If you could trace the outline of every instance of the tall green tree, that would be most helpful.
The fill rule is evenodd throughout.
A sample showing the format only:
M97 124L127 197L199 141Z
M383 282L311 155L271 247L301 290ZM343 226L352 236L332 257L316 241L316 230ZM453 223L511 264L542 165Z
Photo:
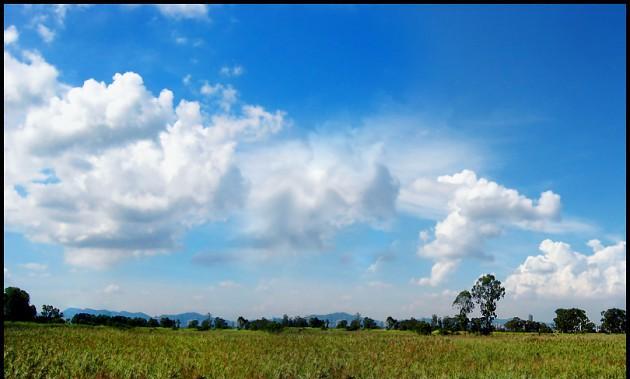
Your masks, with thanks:
M197 329L199 326L199 321L195 319L194 320L190 320L188 324L188 328L195 329Z
M626 311L621 309L616 308L612 308L601 312L602 317L601 322L601 331L607 333L626 333L627 323Z
M505 293L505 288L501 286L501 282L495 278L493 274L486 274L478 279L471 291L472 297L478 305L479 304L483 322L481 332L484 334L489 334L492 329L492 323L496 316L497 301L504 297Z
M228 329L229 327L227 321L219 317L216 317L214 320L214 329Z
M3 295L4 309L4 320L11 321L35 321L37 311L34 305L30 305L30 297L27 292L16 287L6 287Z
M59 309L54 307L51 305L43 305L42 310L39 317L37 317L37 322L58 323L64 323L63 314Z
M237 320L237 327L239 330L246 329L247 329L249 324L248 320L241 316L239 316Z
M397 320L390 316L388 316L386 322L386 329L389 330L396 329L398 322Z
M553 319L557 330L564 333L591 332L595 332L595 326L588 318L585 311L581 309L575 308L566 309L560 308L555 311L557 317Z
M469 324L468 315L474 310L474 304L471 293L467 289L459 293L455 299L452 306L457 308L459 311L457 317L460 325L460 329L464 331L468 329L468 322Z
M363 329L377 329L378 327L376 321L368 317L365 317L363 320L362 325Z

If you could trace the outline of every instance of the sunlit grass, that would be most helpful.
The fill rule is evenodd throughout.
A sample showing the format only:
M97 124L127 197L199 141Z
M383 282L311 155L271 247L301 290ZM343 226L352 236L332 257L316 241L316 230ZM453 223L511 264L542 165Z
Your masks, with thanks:
M599 378L625 378L625 362L626 352L625 335L550 335L498 333L487 337L467 335L445 336L422 336L411 332L389 331L370 331L350 332L335 330L290 329L278 334L233 330L200 332L196 331L141 328L122 330L107 327L43 326L28 324L4 323L4 377L9 378L309 378L531 378Z

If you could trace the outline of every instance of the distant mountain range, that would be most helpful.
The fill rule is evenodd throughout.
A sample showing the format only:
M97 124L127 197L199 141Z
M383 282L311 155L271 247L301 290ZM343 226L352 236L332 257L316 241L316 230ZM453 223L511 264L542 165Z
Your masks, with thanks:
M142 312L135 312L102 310L98 310L87 308L68 308L63 311L64 318L71 319L75 314L84 313L94 315L106 315L111 317L116 316L121 316L133 318L137 317L147 319L154 318L158 320L163 317L167 317L173 320L179 320L182 327L187 326L190 321L195 320L201 321L207 318L207 314L205 315L194 312L189 312L177 314L167 314L151 316Z
M167 314L151 316L142 312L114 311L103 309L98 310L89 308L68 308L63 311L64 318L71 319L75 314L84 313L94 315L121 316L134 318L138 317L146 319L154 318L159 320L162 317L167 317L170 319L179 320L182 327L186 326L190 321L195 320L201 321L207 318L207 314L202 314L194 312L189 312L177 314ZM313 315L303 316L307 319L314 317L324 320L329 320L330 325L333 327L341 320L346 320L349 322L355 318L355 315L343 312L334 313L319 315ZM230 325L233 326L237 323L233 320L227 320ZM280 321L283 317L271 317L272 320ZM385 324L381 321L377 320L377 324L382 326ZM212 317L216 317L216 315L212 315Z
M103 309L98 310L87 308L68 308L63 311L64 318L70 319L76 314L81 313L85 313L94 315L121 316L133 318L138 317L146 319L154 318L158 320L163 317L167 317L173 320L179 320L182 327L187 326L190 321L195 320L201 321L207 319L207 314L202 314L195 312L189 312L177 314L167 314L152 316L142 312L112 311ZM355 318L355 315L344 312L337 312L335 313L303 316L307 319L314 317L323 320L328 320L331 327L335 327L339 321L344 320L349 322ZM503 325L511 319L494 319L494 325ZM416 319L425 321L430 323L432 318L422 317ZM380 327L384 327L385 323L381 320L375 320ZM226 320L230 326L235 326L236 322L233 320ZM282 320L282 317L271 317L272 320L278 321ZM550 326L550 322L544 322ZM216 315L211 316L216 318ZM361 315L362 318L366 316Z
M111 317L116 316L121 316L133 318L139 317L141 318L148 319L152 317L142 312L135 312L119 311L121 312L106 310L98 310L87 308L68 308L62 311L65 319L70 319L76 314L80 313L84 313L94 315L106 315Z

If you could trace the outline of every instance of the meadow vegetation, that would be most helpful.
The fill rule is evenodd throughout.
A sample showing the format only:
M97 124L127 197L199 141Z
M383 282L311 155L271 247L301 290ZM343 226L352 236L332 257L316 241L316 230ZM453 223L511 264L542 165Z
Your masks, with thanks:
M238 318L234 329L221 317L193 320L184 328L179 321L163 317L158 320L78 313L68 323L58 308L45 304L38 316L27 292L14 287L6 288L4 294L4 378L550 378L623 378L626 370L626 311L614 308L603 312L600 334L582 309L557 309L553 329L544 323L514 318L504 325L511 332L495 331L496 305L505 292L500 282L489 274L479 279L471 291L461 291L452 304L459 312L453 318L433 316L430 322L415 319L397 320L388 316L383 330L374 319L357 314L351 321L343 320L333 327L328 320L286 316L279 320ZM467 319L476 302L482 317Z
M286 328L278 333L244 330L214 330L200 332L192 329L142 328L124 329L102 326L20 323L4 323L4 378L318 378L550 378L625 378L626 347L624 334L542 334L495 332L488 336L462 334L445 336L423 335L414 332L393 330L364 330L352 332L338 329Z

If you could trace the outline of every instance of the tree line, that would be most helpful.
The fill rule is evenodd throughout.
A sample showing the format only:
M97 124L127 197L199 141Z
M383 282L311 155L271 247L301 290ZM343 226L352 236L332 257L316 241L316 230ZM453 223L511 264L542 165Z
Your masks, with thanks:
M492 322L496 319L497 302L505 296L505 289L493 275L488 274L479 278L470 290L460 291L451 305L458 310L457 315L441 317L433 315L430 322L415 319L397 320L389 316L385 323L386 330L405 330L414 331L420 334L449 334L463 331L480 334L489 334L496 329ZM555 311L553 328L542 322L521 319L516 317L506 322L504 326L506 331L521 332L551 333L555 330L564 333L581 333L596 332L595 324L589 320L584 310L576 308L566 309L560 308ZM63 313L51 305L42 305L42 312L38 315L35 306L30 304L30 297L27 292L15 287L7 287L3 293L4 311L4 321L32 321L42 323L66 323ZM103 325L123 328L140 327L159 327L177 329L181 327L179 320L173 320L167 317L145 319L138 317L133 318L121 316L95 315L84 313L78 313L73 316L69 323L80 325ZM278 332L288 327L330 329L330 321L314 317L306 318L298 316L292 318L285 314L280 320L271 320L263 318L250 321L239 315L235 328L242 330L260 330L272 332ZM612 308L601 312L601 325L599 331L605 333L626 333L627 324L626 311L618 308ZM376 329L380 328L376 321L368 317L362 317L358 312L351 321L341 320L333 327L350 331ZM203 321L193 320L185 327L202 331L232 328L226 320L209 315ZM479 308L482 317L469 319L468 315L473 312L476 304Z

